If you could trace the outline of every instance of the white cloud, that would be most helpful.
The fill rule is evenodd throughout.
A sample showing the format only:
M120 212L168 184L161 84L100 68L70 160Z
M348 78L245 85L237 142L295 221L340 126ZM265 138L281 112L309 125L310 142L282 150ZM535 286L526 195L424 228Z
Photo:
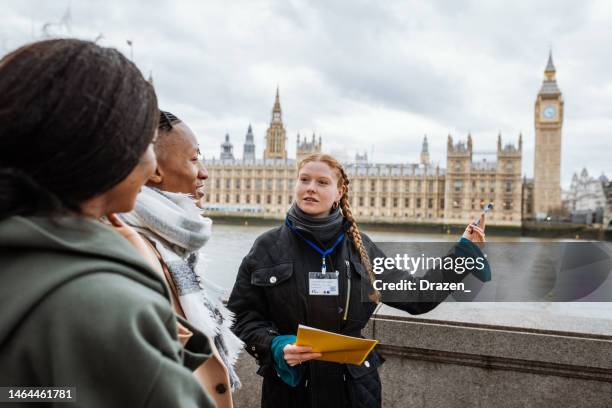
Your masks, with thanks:
M146 76L152 70L161 105L184 119L199 136L205 156L217 156L225 133L229 133L239 156L249 121L253 126L259 155L262 150L276 86L280 87L290 153L294 153L296 132L322 134L324 147L354 151L374 148L374 158L381 161L416 161L424 133L428 135L432 158L444 165L447 133L462 139L471 130L476 150L493 150L500 130L505 141L516 142L519 131L524 135L524 172L531 176L533 168L533 104L541 83L549 46L553 47L558 80L565 97L565 123L563 133L563 182L567 185L574 171L586 166L592 174L612 173L609 145L612 141L612 56L606 49L612 38L612 10L606 0L575 1L507 2L402 1L371 2L352 0L321 2L272 0L223 2L171 1L131 2L89 0L71 5L71 32L54 27L55 33L92 39L103 32L102 45L114 46L129 55L126 39L133 39L135 60ZM4 52L40 37L44 22L59 22L69 2L54 2L5 0L0 23L0 51Z

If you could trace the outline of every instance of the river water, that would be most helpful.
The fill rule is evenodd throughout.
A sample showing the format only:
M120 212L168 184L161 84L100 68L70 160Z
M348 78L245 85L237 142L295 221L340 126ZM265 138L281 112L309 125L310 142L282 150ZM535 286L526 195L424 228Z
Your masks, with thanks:
M471 302L445 302L431 312L418 317L423 318L450 320L474 323L524 327L534 329L591 333L612 336L612 303L600 302L566 302L562 303L542 302ZM251 247L255 239L264 232L281 224L257 225L248 225L228 224L216 222L213 226L213 234L203 251L206 265L205 277L225 289L229 292L233 286L240 263ZM362 229L376 242L417 242L456 241L459 236L431 233L416 233L392 231L373 228ZM488 242L525 242L541 244L552 240L528 237L514 237L487 235ZM386 307L385 311L392 314L394 309Z
M245 225L214 223L212 237L207 244L204 251L207 267L206 277L224 288L229 288L233 286L238 269L243 257L247 254L256 238L263 233L275 227L275 224L265 225ZM424 242L447 241L456 241L460 236L430 233L410 233L368 228L362 230L376 242ZM509 242L542 241L542 239L526 237L511 237L487 235L487 241Z

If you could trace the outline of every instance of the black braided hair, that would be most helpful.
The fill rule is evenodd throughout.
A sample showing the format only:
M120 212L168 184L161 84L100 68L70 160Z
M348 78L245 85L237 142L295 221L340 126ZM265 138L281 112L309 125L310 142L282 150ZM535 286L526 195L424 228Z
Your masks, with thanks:
M21 47L0 59L0 219L15 215L54 214L69 210L80 212L81 203L111 189L131 173L152 141L158 122L157 98L152 86L145 80L137 67L117 50L101 47L91 42L73 39L54 39L34 43Z
M159 124L158 129L168 132L172 130L174 124L182 122L181 120L171 113L166 111L160 110L159 120Z

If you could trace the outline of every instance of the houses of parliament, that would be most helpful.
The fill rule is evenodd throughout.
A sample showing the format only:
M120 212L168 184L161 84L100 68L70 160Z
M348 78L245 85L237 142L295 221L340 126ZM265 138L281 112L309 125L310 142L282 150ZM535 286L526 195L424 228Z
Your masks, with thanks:
M535 142L534 179L522 178L522 135L516 136L515 143L503 141L501 133L497 137L497 149L491 152L481 151L474 148L476 144L470 133L463 139L447 136L446 168L434 165L430 161L427 137L423 139L420 160L415 163L397 163L391 164L369 163L366 155L357 155L352 162L343 164L350 179L349 199L353 212L361 222L463 225L477 217L486 203L493 202L496 208L488 215L488 225L520 226L524 220L543 219L561 209L560 169L561 149L561 131L563 120L563 98L556 81L556 71L550 54L541 87L537 95L534 108ZM241 159L236 158L228 134L222 144L219 158L204 161L209 173L209 189L206 195L204 208L211 214L283 219L293 200L293 189L297 175L297 163L308 154L322 152L322 138L296 136L296 159L287 158L287 131L283 124L280 97L277 89L270 123L266 133L263 158L256 158L253 132L249 124Z

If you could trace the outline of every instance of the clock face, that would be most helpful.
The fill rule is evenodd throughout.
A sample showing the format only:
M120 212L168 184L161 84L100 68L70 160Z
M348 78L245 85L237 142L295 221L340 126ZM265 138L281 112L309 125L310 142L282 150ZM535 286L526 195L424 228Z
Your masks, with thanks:
M545 106L543 110L543 117L547 119L553 119L556 115L556 110L554 106L550 105L546 106Z

